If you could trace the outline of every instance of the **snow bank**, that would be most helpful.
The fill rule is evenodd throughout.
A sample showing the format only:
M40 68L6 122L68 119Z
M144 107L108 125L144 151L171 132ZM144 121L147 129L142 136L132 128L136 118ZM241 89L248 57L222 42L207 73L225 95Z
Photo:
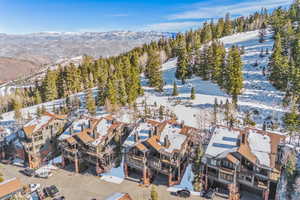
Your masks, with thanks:
M122 159L121 165L119 167L115 168L113 168L108 172L101 174L101 178L100 179L105 181L108 182L117 184L121 184L124 181L125 177L123 169L124 163L124 159Z
M173 186L168 188L167 191L172 192L177 192L178 190L185 189L190 191L191 193L191 195L198 196L200 196L200 192L198 192L194 191L192 181L193 183L194 177L194 175L192 171L192 167L190 163L187 167L183 176L180 184L178 185Z

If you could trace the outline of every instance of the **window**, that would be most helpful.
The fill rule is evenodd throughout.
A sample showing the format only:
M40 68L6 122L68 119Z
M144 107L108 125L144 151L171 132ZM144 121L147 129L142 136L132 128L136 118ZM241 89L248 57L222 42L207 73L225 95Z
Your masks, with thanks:
M222 166L223 167L231 169L234 169L234 165L230 162L226 160L224 160L221 162Z
M211 159L210 163L212 164L210 165L216 166L217 165L217 161L213 159Z
M220 173L220 178L221 178L230 182L234 181L233 180L233 175L226 174L224 173Z

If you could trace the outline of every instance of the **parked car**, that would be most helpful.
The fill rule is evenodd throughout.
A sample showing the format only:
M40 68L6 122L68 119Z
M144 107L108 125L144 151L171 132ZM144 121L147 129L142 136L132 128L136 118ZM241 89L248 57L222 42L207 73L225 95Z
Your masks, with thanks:
M209 190L201 192L201 197L204 197L206 199L213 199L213 198L215 195L215 191L213 189L209 189Z
M37 191L40 187L40 184L29 184L30 191L33 192Z
M8 164L12 164L12 160L10 159L5 159L1 160L2 163L8 165Z
M20 171L27 176L31 177L35 175L35 170L28 168L27 168L23 170Z
M35 175L40 178L45 178L46 179L52 176L53 175L52 172L46 171L44 172L42 172Z
M178 190L176 193L177 196L184 198L189 198L191 195L190 191L185 189L181 189L183 190Z
M57 198L52 199L55 200L65 200L65 197L63 196L61 196Z
M51 185L51 186L44 188L44 190L43 190L46 197L52 197L52 198L58 195L59 194L59 190L58 189L55 185Z

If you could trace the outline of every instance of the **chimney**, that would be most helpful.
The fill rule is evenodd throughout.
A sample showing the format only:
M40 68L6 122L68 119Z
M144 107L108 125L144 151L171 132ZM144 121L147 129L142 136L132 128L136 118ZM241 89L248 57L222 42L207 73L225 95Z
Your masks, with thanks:
M139 140L138 132L135 132L134 135L134 141L136 142L140 141Z
M70 133L72 136L73 132L73 125L71 125L70 128Z
M150 138L153 136L152 132L153 134L152 130L149 130L148 135L149 139Z
M242 143L245 144L246 135L244 134L242 134Z
M89 129L93 128L92 127L91 120L89 118L88 125Z
M168 148L170 146L170 142L168 138L168 135L166 135L164 139L164 146Z
M99 138L98 137L97 129L95 127L93 130L93 138L95 139Z
M182 120L180 126L182 129L184 126L184 120Z
M155 126L154 131L154 135L158 135L158 128L159 127Z

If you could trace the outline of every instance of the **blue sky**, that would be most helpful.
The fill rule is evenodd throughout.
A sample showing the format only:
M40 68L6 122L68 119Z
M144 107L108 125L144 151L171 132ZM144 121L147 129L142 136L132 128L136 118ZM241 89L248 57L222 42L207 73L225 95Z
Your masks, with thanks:
M103 31L121 30L144 31L152 30L157 31L181 31L201 26L202 22L208 19L223 17L228 11L234 16L243 15L247 15L264 7L270 9L280 6L286 6L292 2L292 0L168 0L149 0L145 1L141 0L64 0L0 0L0 32L19 34L35 32L83 32L90 31L94 32Z

